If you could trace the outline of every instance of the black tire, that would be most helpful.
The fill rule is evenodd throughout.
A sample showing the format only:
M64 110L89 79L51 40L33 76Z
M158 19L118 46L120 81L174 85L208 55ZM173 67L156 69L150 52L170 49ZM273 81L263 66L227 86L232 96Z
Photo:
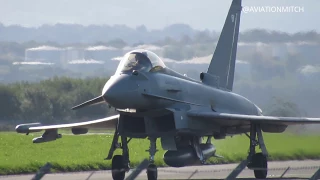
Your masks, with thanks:
M147 176L148 180L157 180L158 173L157 170L157 166L153 164L150 164L147 169Z
M113 180L124 180L125 176L125 170L124 159L122 155L115 155L112 160L112 174Z
M252 167L254 170L254 172L255 178L260 179L264 179L267 177L267 173L268 169L267 171L268 166L267 164L267 160L266 156L265 156L261 153L257 153L253 155L252 160ZM256 169L258 170L255 170Z

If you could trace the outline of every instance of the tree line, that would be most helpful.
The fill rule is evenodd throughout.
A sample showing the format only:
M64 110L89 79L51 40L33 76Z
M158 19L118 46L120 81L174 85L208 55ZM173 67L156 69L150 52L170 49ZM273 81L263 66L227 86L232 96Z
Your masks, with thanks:
M114 112L114 110L109 108L107 104L103 104L84 108L80 110L71 110L71 107L93 98L101 94L103 86L108 79L108 78L75 79L64 77L55 77L55 78L44 80L38 83L20 82L7 85L1 84L0 87L0 126L4 124L10 124L12 125L20 123L33 122L40 122L45 124L62 123L87 120L97 118L102 118L109 114Z

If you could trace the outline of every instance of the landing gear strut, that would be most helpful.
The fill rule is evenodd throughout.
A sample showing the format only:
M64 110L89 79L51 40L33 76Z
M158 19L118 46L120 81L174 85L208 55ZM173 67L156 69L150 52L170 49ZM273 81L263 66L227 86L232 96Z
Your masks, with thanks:
M129 171L130 169L129 163L130 165L129 156L128 143L129 143L131 139L128 140L127 137L121 136L121 140L122 144L118 143L119 135L118 129L116 128L113 139L112 144L110 148L109 153L107 158L104 159L109 160L112 158L112 176L114 180L124 180L125 176L125 173ZM113 156L114 151L118 148L121 148L122 150L122 155L117 155Z
M255 177L261 179L263 179L267 177L267 159L268 153L265 146L263 138L261 129L259 124L251 124L250 131L250 136L246 134L250 139L250 143L249 154L247 158L248 162L247 167L254 170ZM260 153L256 153L255 148L258 144L262 152Z
M156 138L152 137L149 137L150 142L150 146L148 151L150 155L149 161L149 165L147 169L147 176L148 180L157 180L158 174L157 170L157 166L154 163L154 158L156 151L157 153L156 144Z

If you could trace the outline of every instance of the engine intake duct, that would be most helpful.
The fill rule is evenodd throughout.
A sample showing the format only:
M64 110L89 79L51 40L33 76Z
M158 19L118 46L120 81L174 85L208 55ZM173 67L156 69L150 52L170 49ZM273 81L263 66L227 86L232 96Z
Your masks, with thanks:
M168 150L164 155L164 161L168 166L175 167L179 167L190 166L200 164L200 161L196 154L195 150L194 149L191 145L185 147L175 151L176 150ZM216 151L215 147L211 144L201 144L199 145L203 153L205 159L210 158L208 157L214 156Z

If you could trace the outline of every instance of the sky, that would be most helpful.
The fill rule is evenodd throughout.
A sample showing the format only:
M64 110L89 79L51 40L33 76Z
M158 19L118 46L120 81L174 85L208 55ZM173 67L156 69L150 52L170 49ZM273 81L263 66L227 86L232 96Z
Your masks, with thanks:
M202 30L206 29L220 31L224 22L231 0L146 0L83 0L0 0L0 22L5 25L17 24L29 27L37 27L43 24L70 23L86 25L96 24L97 25L106 24L110 25L119 24L124 24L130 27L136 27L143 24L149 29L160 29L171 24L178 23L182 23L187 24L196 29ZM242 7L251 8L248 13L242 12L240 30L241 31L253 28L261 28L289 32L307 31L312 30L320 31L320 26L318 18L320 13L319 9L320 5L320 0L242 0ZM278 12L274 9L268 12L268 7L278 8L292 7L298 7L290 12Z

